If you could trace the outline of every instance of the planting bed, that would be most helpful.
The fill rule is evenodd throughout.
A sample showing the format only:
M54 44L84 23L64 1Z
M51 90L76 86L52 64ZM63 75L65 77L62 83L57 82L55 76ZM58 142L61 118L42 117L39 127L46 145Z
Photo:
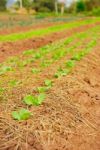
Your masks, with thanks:
M26 32L20 35L20 33L9 35L3 35L0 39L0 77L0 150L88 150L100 150L100 108L100 81L99 77L100 73L100 43L99 45L100 37L100 20L96 18L91 21L91 19L78 22L71 22L73 23L55 25L52 31L52 27L48 27L45 29L37 29L37 32ZM27 38L23 36L27 34ZM49 31L47 34L45 30Z

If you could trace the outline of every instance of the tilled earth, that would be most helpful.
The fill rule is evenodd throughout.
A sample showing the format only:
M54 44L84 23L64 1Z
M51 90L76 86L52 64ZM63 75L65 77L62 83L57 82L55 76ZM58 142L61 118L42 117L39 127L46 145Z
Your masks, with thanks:
M22 41L10 42L4 42L0 43L0 62L4 61L7 57L8 59L8 56L13 56L21 53L22 51L30 49L35 49L45 45L53 42L66 37L67 38L73 34L78 32L82 32L88 30L90 28L95 26L96 25L100 25L100 23L98 22L94 24L92 24L86 25L78 27L79 28L74 28L69 30L65 30L60 32L53 33L43 37L37 37L29 39L21 40Z
M56 80L53 87L48 92L46 101L44 101L42 105L38 107L31 107L29 108L33 115L28 121L21 122L17 122L10 117L10 111L15 107L16 109L16 102L20 109L22 106L21 99L24 95L27 90L27 86L23 89L15 89L12 92L12 96L10 102L13 100L12 104L7 102L1 105L0 110L0 150L99 150L100 148L100 89L100 77L99 79L100 73L100 46L99 41L97 45L87 56L85 56L82 60L78 62L76 66L72 71L72 73L64 77L60 78ZM83 28L78 31L85 31L82 29L88 29L87 25L86 27L79 27ZM51 73L49 67L45 76ZM28 87L28 90L32 91L32 87ZM3 60L9 56L10 56L10 53L7 57L3 57ZM75 31L74 32L79 30L77 29L71 29ZM13 96L16 95L17 99ZM63 33L63 34L65 38L65 33ZM4 53L7 54L9 53ZM57 64L58 65L61 63ZM6 97L6 92L5 95Z

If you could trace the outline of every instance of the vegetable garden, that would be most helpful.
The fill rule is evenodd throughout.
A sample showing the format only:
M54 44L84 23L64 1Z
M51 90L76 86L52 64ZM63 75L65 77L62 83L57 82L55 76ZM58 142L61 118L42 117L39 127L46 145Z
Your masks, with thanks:
M0 73L0 150L79 150L87 149L92 150L99 150L100 146L99 139L100 141L100 111L99 107L100 101L100 81L99 77L100 71L100 50L99 52L100 46L99 42L100 38L100 18L87 18L83 20L73 21L67 23L63 22L54 24L34 30L34 28L24 32L24 31L10 34L0 35ZM42 46L39 42L38 38L42 38L43 41ZM33 45L30 41L34 40L34 38L37 45ZM23 41L29 43L25 48ZM21 44L25 49L20 50ZM18 49L14 48L17 44ZM47 39L50 39L46 42L45 42ZM51 35L52 41L50 38Z

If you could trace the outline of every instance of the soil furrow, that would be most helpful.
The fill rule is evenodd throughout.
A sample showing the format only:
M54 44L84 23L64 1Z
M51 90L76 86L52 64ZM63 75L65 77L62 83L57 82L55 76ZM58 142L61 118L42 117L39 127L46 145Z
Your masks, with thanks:
M35 38L24 40L13 42L8 42L0 43L0 62L4 61L6 59L10 56L13 56L21 53L22 51L30 49L35 49L45 45L53 42L63 38L68 37L75 33L75 32L77 33L78 32L82 32L88 30L90 28L96 26L94 25L99 25L99 23L94 23L96 24L91 24L82 26L77 28L69 29L71 30L65 30L61 32L54 33L44 37L39 38Z

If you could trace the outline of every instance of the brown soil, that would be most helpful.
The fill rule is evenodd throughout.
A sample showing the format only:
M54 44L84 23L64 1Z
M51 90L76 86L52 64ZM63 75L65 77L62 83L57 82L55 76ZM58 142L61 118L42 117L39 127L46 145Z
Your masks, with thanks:
M69 30L65 30L61 32L57 32L52 34L50 34L47 36L28 39L23 40L14 42L8 42L0 43L0 62L4 61L4 60L10 56L13 56L19 54L23 51L25 50L38 48L42 46L53 42L59 39L60 39L71 36L73 33L78 32L82 32L90 28L90 27L94 27L95 25L99 25L100 23L94 23L96 24L91 24L82 26L77 28L74 28Z
M15 93L12 93L13 100L12 105L7 103L5 110L5 105L0 108L0 130L0 139L1 137L0 144L0 150L12 150L16 149L23 150L99 150L100 148L100 108L100 77L99 79L100 71L100 51L98 51L100 44L95 47L93 51L85 57L79 62L78 62L72 73L68 76L57 79L52 89L48 92L46 101L42 105L38 107L30 107L30 109L34 114L31 119L25 122L17 122L13 120L9 117L10 115L9 107L10 105L10 110L16 108L16 102L19 108L22 106L21 99L20 95L21 95L22 90L16 91L16 94L17 99L15 101L14 95ZM49 69L48 70L47 75L50 74ZM27 87L23 89L25 93ZM6 135L3 140L4 133Z

